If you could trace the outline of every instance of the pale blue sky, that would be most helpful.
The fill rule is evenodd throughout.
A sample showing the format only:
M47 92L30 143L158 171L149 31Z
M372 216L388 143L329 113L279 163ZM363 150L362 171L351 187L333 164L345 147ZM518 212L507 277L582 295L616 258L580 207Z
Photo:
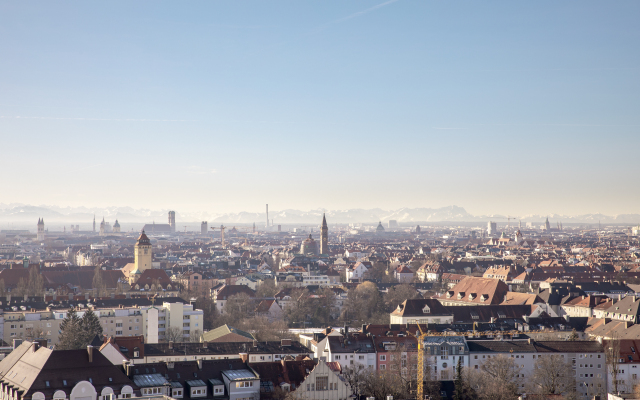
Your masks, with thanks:
M216 212L261 211L268 201L273 209L438 207L457 204L473 214L582 213L638 213L640 162L640 1L562 1L320 1L112 1L108 2L56 1L0 1L0 122L1 150L0 203L143 207Z

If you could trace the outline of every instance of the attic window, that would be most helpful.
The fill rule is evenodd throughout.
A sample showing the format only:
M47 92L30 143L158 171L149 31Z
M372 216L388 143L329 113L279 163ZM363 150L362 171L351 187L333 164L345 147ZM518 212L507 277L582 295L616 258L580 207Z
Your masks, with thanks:
M63 386L67 386L67 380L63 380Z
M112 377L110 377L108 378L109 382L112 382L113 381Z
M477 294L475 293L470 293L468 297L470 301L471 300L474 300L477 296Z
M180 377L180 373L178 373L176 374L178 379L182 378Z
M50 387L50 381L45 381L45 385L46 387Z
M459 292L457 296L458 299L461 299L465 296L465 292Z
M483 294L482 296L481 294L481 301L483 302L487 300L488 300L488 296L487 294Z
M422 311L424 312L422 313L428 314L430 313L430 309L426 304L425 306Z

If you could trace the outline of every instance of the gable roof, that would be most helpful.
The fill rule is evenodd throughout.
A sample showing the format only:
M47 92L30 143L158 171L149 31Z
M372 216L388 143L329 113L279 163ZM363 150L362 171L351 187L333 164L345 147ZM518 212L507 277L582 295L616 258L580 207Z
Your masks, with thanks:
M252 342L256 339L252 334L232 327L226 324L207 332L203 334L203 340L207 342Z

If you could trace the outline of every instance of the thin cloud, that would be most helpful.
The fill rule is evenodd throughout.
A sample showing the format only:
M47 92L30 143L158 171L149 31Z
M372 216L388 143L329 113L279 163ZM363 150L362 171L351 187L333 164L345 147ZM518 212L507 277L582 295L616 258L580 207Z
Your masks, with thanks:
M26 116L28 117L20 116L0 116L0 119L27 119L50 120L68 120L91 121L107 121L130 122L196 122L196 120L165 119L135 119L131 118L123 119L96 118L74 117L48 117Z
M217 170L213 169L210 169L198 166L193 165L191 166L186 167L186 171L188 174L197 175L208 175L217 173Z
M369 8L362 11L357 12L345 17L336 20L331 22L330 24L340 23L351 19L356 18L386 6L396 2L400 0L389 0L389 1L382 3L379 4Z

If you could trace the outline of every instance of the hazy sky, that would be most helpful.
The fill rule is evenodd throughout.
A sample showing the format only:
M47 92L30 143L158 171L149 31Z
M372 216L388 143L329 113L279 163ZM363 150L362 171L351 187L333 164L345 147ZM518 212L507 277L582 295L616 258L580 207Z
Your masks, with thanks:
M637 213L640 190L640 3L636 1L341 1L103 1L0 1L0 203L146 207L219 212L262 211L266 202L274 209L439 207L455 204L474 214L579 213Z

